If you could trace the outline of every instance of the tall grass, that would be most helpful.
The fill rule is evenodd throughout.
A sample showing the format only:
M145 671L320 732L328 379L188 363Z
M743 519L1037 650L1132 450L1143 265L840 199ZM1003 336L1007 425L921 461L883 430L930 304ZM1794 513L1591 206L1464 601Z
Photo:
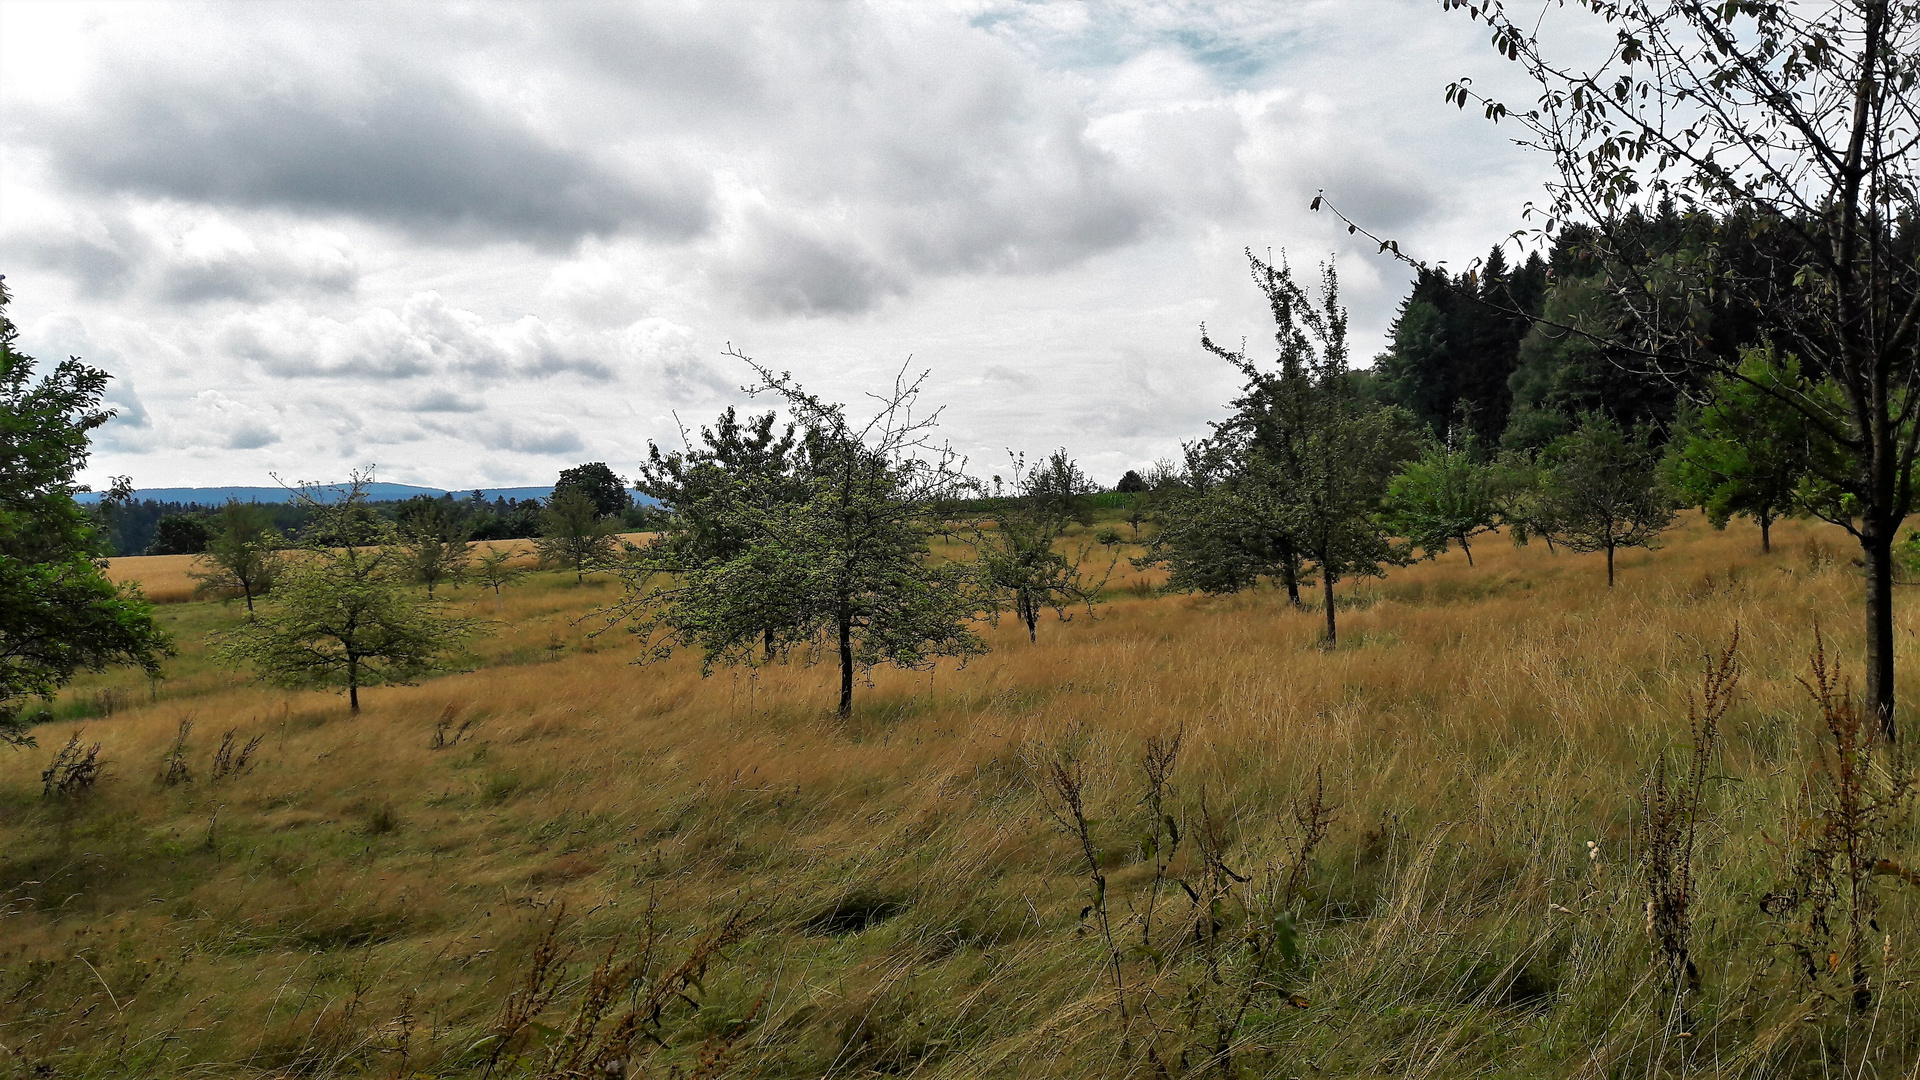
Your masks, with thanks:
M549 1075L566 1063L766 1076L1762 1076L1903 1075L1920 1062L1913 826L1900 810L1907 759L1843 739L1846 660L1858 654L1857 579L1831 529L1789 522L1766 558L1753 535L1690 521L1663 550L1625 555L1611 593L1598 559L1489 545L1472 570L1458 554L1341 591L1350 634L1332 654L1318 649L1318 616L1269 591L1209 600L1114 584L1096 619L1049 626L1036 645L1004 627L987 657L925 673L876 672L847 722L834 719L831 671L788 667L702 679L691 662L632 667L626 643L575 620L611 597L610 586L541 573L503 597L457 594L498 628L456 676L369 693L358 721L334 695L263 690L213 666L194 642L238 611L208 602L162 608L188 646L157 689L115 674L73 688L34 750L0 756L0 1062L56 1075ZM715 949L646 1042L607 1041L632 1001L744 909L756 920ZM106 764L104 778L66 796L43 796L42 770L75 730ZM1739 677L1701 740L1702 663L1739 626ZM214 778L215 737L231 729L237 744L260 738L248 768ZM508 1039L498 1029L513 994L531 985L547 999ZM73 705L118 689L127 699L109 715ZM1904 700L1920 692L1909 652L1898 671ZM1903 600L1895 618L1911 642L1917 610ZM1824 675L1812 673L1816 624L1824 630ZM1692 839L1672 841L1677 804Z

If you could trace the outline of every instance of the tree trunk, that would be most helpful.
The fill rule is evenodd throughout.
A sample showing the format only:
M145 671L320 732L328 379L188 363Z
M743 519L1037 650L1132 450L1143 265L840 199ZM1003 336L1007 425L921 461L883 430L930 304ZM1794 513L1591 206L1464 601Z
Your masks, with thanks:
M1610 543L1605 547L1607 566L1607 585L1609 589L1613 588L1615 583L1615 546Z
M248 612L250 616L254 614L254 606L253 597L250 588L243 585L243 592Z
M771 628L763 628L763 650L765 662L771 662L774 656L774 643L773 634Z
M1882 735L1891 743L1896 739L1894 667L1894 644L1895 630L1892 609L1893 562L1891 551L1894 529L1862 529L1860 539L1866 564L1866 694L1869 712L1877 717Z
M357 715L360 710L360 705L358 699L357 673L350 671L349 680L350 713Z
M1474 562L1467 536L1463 533L1459 538L1463 551L1466 555L1470 568L1474 567Z
M1299 574L1298 559L1291 544L1283 541L1280 545L1280 560L1283 580L1292 606L1299 609L1302 605L1299 589Z
M1770 539L1770 528L1772 521L1772 514L1763 513L1759 519L1761 534L1763 554L1770 554L1771 550Z
M1335 598L1334 589L1335 577L1323 566L1320 573L1323 584L1326 624L1325 648L1329 650L1335 648L1337 640Z
M838 715L843 718L850 716L853 691L853 654L851 638L852 618L850 609L843 603L838 614L838 639L841 675L841 683Z

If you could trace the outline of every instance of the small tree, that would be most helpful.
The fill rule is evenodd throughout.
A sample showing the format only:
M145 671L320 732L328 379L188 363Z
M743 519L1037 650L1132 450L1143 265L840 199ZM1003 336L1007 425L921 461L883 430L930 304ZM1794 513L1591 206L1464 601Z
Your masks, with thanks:
M407 502L398 513L400 542L416 580L425 585L429 597L433 597L437 585L443 582L456 583L463 577L472 558L472 545L467 530L444 501L422 495Z
M1558 515L1559 509L1550 497L1546 480L1548 468L1539 451L1514 450L1501 453L1492 466L1501 523L1516 546L1526 546L1535 536L1545 541L1551 554L1557 554L1557 542L1564 526Z
M1392 541L1384 522L1384 499L1399 464L1410 456L1412 419L1400 411L1375 405L1361 396L1348 370L1347 313L1340 304L1337 274L1331 264L1323 266L1317 296L1297 282L1285 262L1265 262L1248 250L1247 257L1256 283L1267 299L1276 326L1277 366L1270 370L1257 365L1243 350L1227 350L1203 334L1202 346L1239 368L1247 380L1233 417L1217 430L1239 438L1249 475L1258 479L1256 503L1288 544L1288 555L1308 559L1317 571L1323 593L1328 649L1338 642L1334 586L1344 577L1383 575L1385 566L1405 563L1409 552Z
M239 592L244 599L250 616L255 610L254 599L268 592L284 562L279 550L285 541L271 526L269 517L260 507L230 499L221 510L206 549L190 573L203 590L215 592Z
M1795 357L1777 363L1767 350L1750 350L1739 370L1739 377L1720 376L1711 380L1709 403L1682 421L1682 434L1669 446L1668 466L1673 485L1681 496L1702 508L1715 528L1725 528L1732 515L1748 516L1760 527L1763 552L1771 552L1770 531L1773 522L1800 509L1798 492L1808 473L1810 448L1818 437L1804 414L1781 401L1789 394L1814 397Z
M578 489L559 490L549 500L541 516L542 533L535 543L541 565L575 569L577 583L583 581L585 569L598 567L611 561L616 549L614 535L618 523L602 520L592 499Z
M875 416L864 424L848 420L844 406L821 401L791 380L735 353L761 376L753 392L780 397L802 433L794 473L799 485L796 498L758 501L742 486L726 486L711 507L716 525L740 542L728 555L662 547L644 549L618 569L628 585L625 598L607 612L610 623L627 620L648 645L642 659L662 659L678 648L698 649L706 672L716 663L750 665L795 655L808 664L835 654L840 672L839 715L850 714L855 676L880 664L920 669L942 656L969 656L986 648L970 625L985 603L976 567L931 559L927 537L943 524L939 510L967 486L951 454L928 439L934 418L915 414L921 381L897 382Z
M779 428L777 414L770 412L742 421L730 405L712 427L702 427L698 447L683 435L684 450L665 452L650 442L648 460L642 464L636 488L657 501L666 521L641 556L647 564L668 573L731 560L746 551L756 536L752 518L741 511L750 506L769 513L806 499L809 489L798 473L800 450L792 423ZM762 627L763 658L772 659L776 626Z
M1498 481L1492 466L1475 460L1473 436L1469 428L1457 444L1434 442L1418 460L1410 463L1390 483L1387 499L1391 526L1396 532L1418 546L1431 558L1446 551L1450 543L1458 541L1473 567L1470 540L1475 536L1494 531L1500 518L1501 504Z
M568 491L579 492L593 502L597 518L615 518L631 506L631 497L622 478L615 474L604 462L592 462L562 471L551 495L557 496Z
M1561 541L1576 552L1606 552L1609 589L1615 584L1615 553L1619 548L1652 547L1659 533L1671 526L1675 514L1673 496L1662 480L1659 451L1650 444L1650 432L1643 428L1629 436L1616 422L1600 413L1583 415L1576 430L1555 444L1552 464L1545 476L1546 497L1561 525Z
M1226 441L1217 433L1215 438L1187 446L1187 466L1184 471L1162 470L1150 496L1159 528L1142 557L1133 560L1136 566L1166 565L1168 590L1223 595L1257 587L1263 578L1281 582L1295 607L1300 605L1299 589L1306 579L1267 462Z
M421 596L412 590L412 568L391 526L381 526L371 535L356 508L364 507L370 473L356 473L343 499L321 503L318 487L303 487L299 497L313 515L340 521L321 521L318 535L355 534L372 542L337 546L312 545L287 562L262 613L214 639L217 653L230 662L252 666L264 679L288 687L344 686L353 712L358 713L360 687L408 682L441 666L479 630L475 620L448 615L443 602Z
M991 529L983 521L975 524L974 537L990 588L996 593L995 613L1008 606L1029 632L1030 643L1037 640L1037 624L1043 610L1051 608L1062 621L1070 620L1067 605L1083 605L1089 614L1117 562L1117 554L1097 581L1081 569L1093 546L1087 543L1064 552L1057 549L1069 526L1092 519L1087 497L1097 490L1063 450L1056 450L1041 467L1030 468L1023 456L1014 456L1011 465L1017 495L997 511Z
M502 589L518 583L527 571L510 565L516 556L514 552L504 549L494 548L483 552L479 557L473 575L474 580L495 593L497 610L499 605Z

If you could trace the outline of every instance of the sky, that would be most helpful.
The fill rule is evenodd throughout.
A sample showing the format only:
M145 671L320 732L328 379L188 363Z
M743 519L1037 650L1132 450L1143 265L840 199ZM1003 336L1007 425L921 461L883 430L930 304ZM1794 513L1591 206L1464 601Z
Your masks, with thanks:
M549 483L561 467L601 460L629 478L652 440L670 448L732 403L752 408L743 353L858 411L901 372L927 372L926 402L944 407L940 431L982 476L1004 470L1008 452L1065 449L1106 484L1202 435L1235 392L1234 372L1199 348L1200 329L1259 347L1272 333L1242 251L1283 254L1299 268L1336 260L1361 364L1378 353L1411 274L1309 204L1317 192L1421 258L1461 267L1520 226L1545 164L1510 144L1513 133L1443 102L1446 83L1465 74L1496 90L1506 75L1481 26L1431 0L1270 0L1262 3L956 2L678 4L0 3L0 255L24 349L46 362L74 354L110 372L115 419L99 432L86 480L127 473L142 487L332 480L371 464L381 480L453 488Z

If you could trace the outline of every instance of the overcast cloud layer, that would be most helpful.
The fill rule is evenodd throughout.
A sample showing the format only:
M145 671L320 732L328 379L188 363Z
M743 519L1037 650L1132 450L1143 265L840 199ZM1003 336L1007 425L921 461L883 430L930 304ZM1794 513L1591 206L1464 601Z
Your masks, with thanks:
M926 369L950 439L988 473L1013 449L1068 448L1106 482L1196 436L1233 391L1231 373L1197 349L1199 323L1224 336L1268 334L1240 249L1284 249L1301 264L1338 254L1361 358L1375 354L1408 275L1307 207L1316 190L1425 255L1461 264L1513 229L1540 176L1489 124L1440 100L1451 77L1500 75L1479 28L1425 0L1140 5L1064 3L633 5L87 5L0 2L0 255L27 350L47 359L77 354L112 372L119 415L98 441L91 477L130 472L140 486L262 483L268 474L325 479L377 462L381 479L453 487L549 482L560 467L600 459L627 475L647 447L739 400L746 369L721 354L729 342L825 394L853 401L906 365Z

